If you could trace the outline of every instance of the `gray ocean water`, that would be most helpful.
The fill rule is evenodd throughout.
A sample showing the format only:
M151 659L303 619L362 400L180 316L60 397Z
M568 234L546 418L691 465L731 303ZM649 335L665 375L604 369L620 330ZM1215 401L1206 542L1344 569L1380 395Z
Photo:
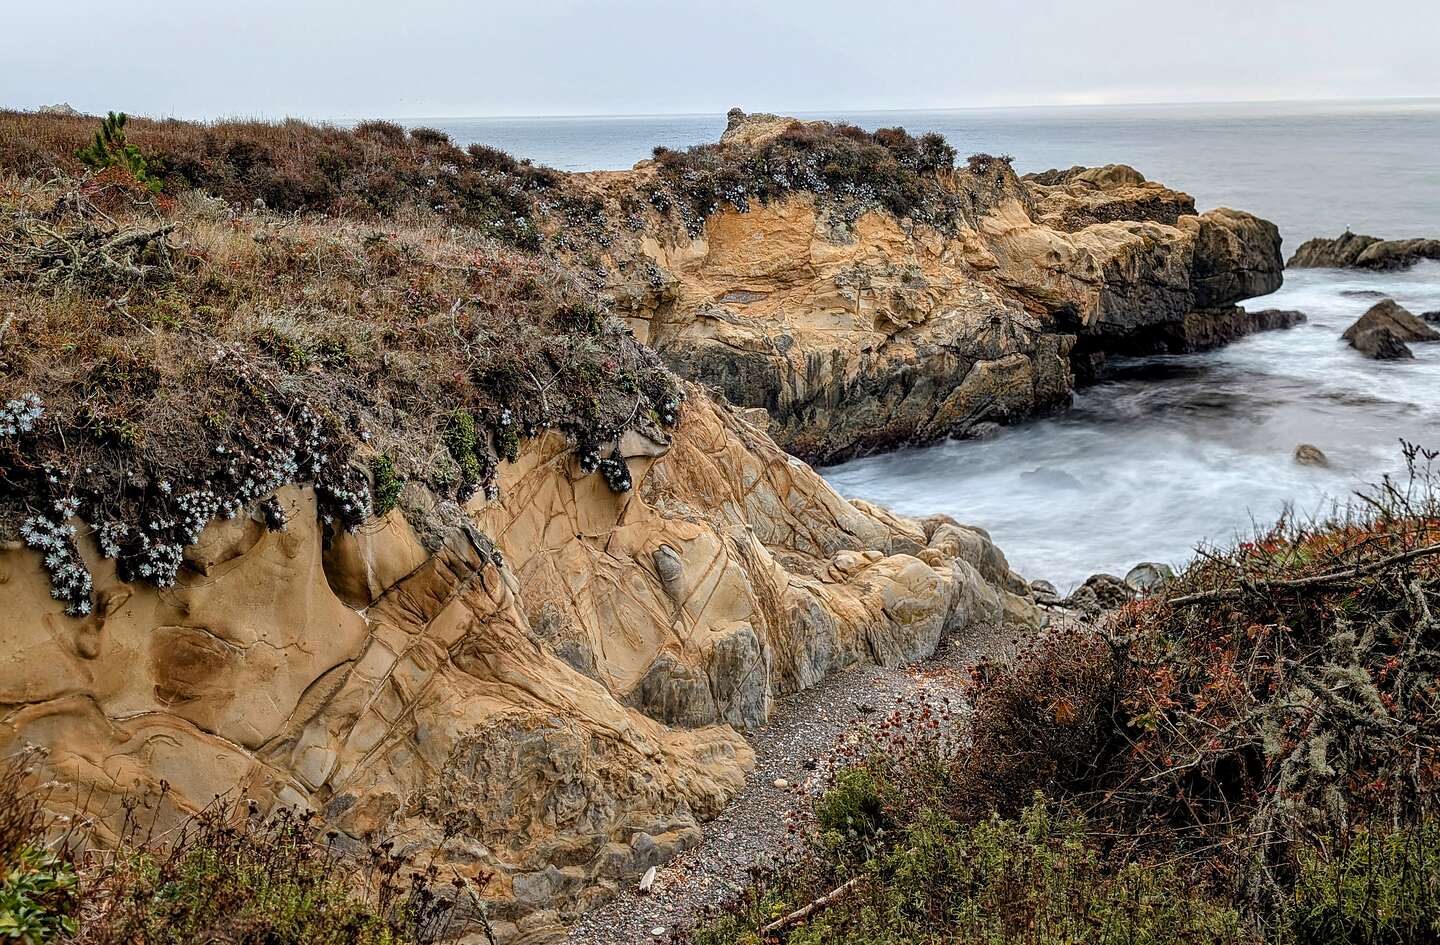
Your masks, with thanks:
M1199 543L1225 543L1291 508L1312 515L1386 473L1400 470L1400 438L1440 447L1440 344L1414 346L1415 362L1381 363L1364 360L1339 340L1340 333L1381 295L1390 295L1417 313L1440 309L1440 264L1426 264L1401 274L1374 274L1312 270L1290 271L1282 289L1250 307L1296 308L1309 314L1310 323L1291 331L1254 336L1215 353L1124 361L1106 382L1082 390L1068 414L1007 429L984 441L950 442L861 459L822 471L839 490L913 514L943 512L988 528L1021 573L1070 587L1094 571L1122 572L1140 559L1183 563ZM1011 153L1020 172L1120 161L1195 197L1199 207L1237 206L1277 222L1288 252L1311 235L1336 235L1347 227L1385 237L1440 236L1440 101L1436 101L956 110L805 115L877 127L943 132L961 152ZM716 139L724 126L723 115L611 118L429 120L463 143L481 141L566 170L627 168L656 146L680 147ZM1290 453L1302 441L1320 446L1333 460L1330 470L1297 466Z

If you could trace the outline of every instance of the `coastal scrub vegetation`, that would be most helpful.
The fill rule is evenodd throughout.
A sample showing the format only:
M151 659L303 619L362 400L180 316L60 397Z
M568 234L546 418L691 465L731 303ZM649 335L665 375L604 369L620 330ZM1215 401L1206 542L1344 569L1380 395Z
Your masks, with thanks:
M92 608L90 574L75 541L88 532L101 556L115 560L120 579L169 586L207 522L265 504L285 484L313 485L328 529L352 529L374 512L402 506L405 483L422 483L454 504L482 491L494 499L499 462L516 457L521 440L554 429L575 443L584 472L600 471L613 489L629 489L631 480L613 446L625 430L644 429L657 436L679 416L680 383L615 317L587 277L476 228L450 226L444 215L394 202L383 216L348 188L403 152L427 167L450 148L441 135L363 126L353 134L303 125L124 123L126 147L139 147L162 188L158 195L119 162L81 178L68 176L80 130L64 117L0 114L3 164L16 167L16 148L48 163L43 177L0 174L0 453L0 541L22 541L42 554L56 596L78 617ZM333 152L352 158L323 199L280 197L265 184L295 155ZM481 148L466 159L502 175L539 173ZM278 206L349 214L281 214L234 203L253 192ZM231 153L244 140L272 155L241 168ZM458 451L451 431L461 417L472 432ZM278 506L270 501L269 527L285 527ZM194 148L194 161L179 160L182 146Z
M391 842L378 841L362 851L342 852L313 817L280 808L263 817L254 807L219 800L168 830L156 830L151 809L136 798L126 804L126 817L117 837L96 838L90 825L45 813L45 787L35 783L36 752L6 758L0 769L0 939L32 945L71 943L75 945L189 945L196 942L224 942L233 945L416 945L444 940L465 929L486 928L484 913L470 880L406 867Z
M0 110L0 169L44 179L58 172L73 176L119 164L150 189L174 196L193 189L224 199L237 208L258 206L280 213L322 213L342 218L376 221L419 210L522 249L539 249L543 240L536 224L545 203L562 200L559 172L518 160L483 144L461 150L442 132L421 127L410 131L388 121L365 121L351 129L292 120L277 122L231 120L205 123L110 116L97 133L95 118Z
M1411 478L1383 483L1322 523L1281 522L1251 541L1205 553L1161 593L1126 605L1099 624L1055 626L1009 658L974 667L963 726L950 706L913 705L856 732L826 790L800 822L787 863L759 873L746 891L690 938L694 945L734 945L774 940L795 943L1274 943L1278 945L1422 943L1440 936L1440 623L1440 508L1432 453L1407 446Z
M648 195L653 206L662 213L678 215L692 234L699 234L708 216L727 205L741 211L799 192L810 193L842 217L852 220L867 210L885 210L897 217L949 230L960 219L974 216L981 196L1006 183L998 169L1010 170L1008 160L989 158L956 171L956 150L937 132L914 137L901 128L885 128L870 132L848 123L796 122L770 139L755 145L724 143L697 145L681 151L656 147L654 155L659 174Z

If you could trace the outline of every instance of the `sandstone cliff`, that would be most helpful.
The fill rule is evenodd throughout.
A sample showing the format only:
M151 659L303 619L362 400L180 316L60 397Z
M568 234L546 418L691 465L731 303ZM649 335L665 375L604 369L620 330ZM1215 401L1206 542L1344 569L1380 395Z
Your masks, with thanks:
M1162 187L1126 166L1051 172L1021 181L1004 160L981 155L959 169L924 171L921 158L900 158L919 167L904 184L931 192L908 217L899 213L863 181L842 199L826 170L838 162L828 155L802 164L831 138L859 139L858 130L734 113L725 138L693 158L664 155L629 172L582 175L572 182L615 219L626 219L595 256L629 324L680 373L720 389L733 404L768 410L777 442L802 458L824 462L907 443L969 433L1067 405L1077 377L1089 377L1107 352L1148 348L1153 334L1184 335L1187 316L1233 323L1241 334L1248 318L1233 303L1275 290L1282 280L1278 230L1270 223L1227 208L1198 215L1190 196ZM756 165L789 182L763 201L754 195L759 182L732 168ZM705 193L698 210L656 211L678 205L699 180ZM874 136L897 150L896 137Z
M54 801L117 823L124 796L164 794L161 818L235 794L319 811L350 842L382 835L483 881L502 941L541 941L557 932L564 918L684 847L743 781L751 756L737 730L763 721L774 696L806 687L833 669L864 660L892 663L928 655L943 634L1009 621L1023 626L1037 619L1023 584L983 533L940 518L915 523L839 497L812 470L781 452L765 434L695 392L669 444L632 433L622 444L636 487L622 494L580 471L572 449L554 433L537 439L501 470L501 501L472 500L465 520L431 553L399 509L326 546L311 489L282 489L289 527L270 532L258 513L211 525L189 549L174 588L122 583L88 538L79 547L94 576L96 613L77 621L52 599L40 556L19 547L1 551L4 741L40 744L64 790ZM434 497L412 486L403 505L419 509Z

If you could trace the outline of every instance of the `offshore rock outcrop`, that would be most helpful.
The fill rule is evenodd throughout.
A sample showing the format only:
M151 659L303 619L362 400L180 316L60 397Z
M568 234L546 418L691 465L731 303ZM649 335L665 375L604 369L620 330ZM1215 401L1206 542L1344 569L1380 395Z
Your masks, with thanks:
M828 462L909 443L954 436L1065 407L1077 382L1093 376L1107 353L1149 348L1201 347L1245 332L1247 320L1234 303L1278 289L1282 272L1279 233L1272 223L1226 208L1197 215L1192 197L1152 182L1123 164L1017 178L1006 160L980 156L967 168L936 172L930 184L951 199L946 216L923 224L878 205L850 204L838 211L828 195L798 189L779 199L747 201L745 212L722 201L696 225L679 225L641 199L665 176L662 162L643 162L630 172L579 175L574 182L617 218L625 207L648 207L606 245L598 260L622 314L677 372L718 389L734 404L768 411L777 443L809 461ZM844 134L823 123L733 114L718 154L739 164L778 135Z
M1363 355L1374 360L1410 360L1415 356L1406 343L1440 341L1440 333L1425 322L1391 299L1384 299L1373 306L1342 334L1342 338Z
M337 830L341 846L391 835L402 853L479 880L501 942L550 941L574 914L698 839L698 823L718 811L743 782L752 755L737 730L764 721L775 696L805 688L834 669L863 661L893 663L927 656L943 635L1001 624L1032 627L1039 619L1028 590L984 533L940 517L915 522L836 495L812 469L784 454L764 433L694 390L671 443L630 432L618 445L636 481L632 492L614 494L597 475L583 475L563 438L547 433L501 469L503 501L476 499L439 545L422 543L414 527L434 500L422 487L408 486L399 509L326 547L311 491L288 487L279 494L290 525L270 532L256 516L212 524L191 548L173 589L122 583L86 537L78 544L94 575L96 613L76 621L52 598L39 555L17 547L0 551L4 601L3 742L42 745L60 788L51 803L117 824L125 795L163 793L162 825L222 794L315 810Z
M1291 268L1352 268L1382 271L1408 270L1422 260L1440 260L1440 240L1423 238L1396 240L1389 240L1347 232L1336 238L1315 237L1302 244L1285 264Z

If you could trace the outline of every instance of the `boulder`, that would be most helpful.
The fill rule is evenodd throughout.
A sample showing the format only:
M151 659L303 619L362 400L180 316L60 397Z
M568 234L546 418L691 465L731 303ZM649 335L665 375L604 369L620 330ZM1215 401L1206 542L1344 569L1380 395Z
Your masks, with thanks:
M1037 604L1047 605L1058 604L1062 599L1055 585L1051 582L1043 580L1030 581L1029 588Z
M1379 327L1362 331L1351 338L1350 344L1363 355L1374 360L1406 360L1415 358L1413 353L1401 338L1388 327Z
M1146 595L1151 594L1175 578L1175 571L1167 564L1156 562L1143 562L1136 565L1128 571L1123 582L1135 592Z
M1297 464L1316 467L1329 467L1329 460L1325 453L1317 447L1310 444L1299 444L1293 452L1293 459Z
M1115 609L1132 600L1137 596L1137 591L1126 580L1111 574L1099 573L1091 576L1067 598L1062 602L1063 606L1083 612L1093 614Z
M1314 238L1302 244L1286 263L1289 268L1356 268L1383 271L1408 269L1423 259L1440 259L1440 240L1425 239L1384 240L1376 237L1348 232L1337 238Z
M1391 299L1384 299L1373 306L1343 333L1342 338L1354 344L1356 337L1364 332L1382 328L1387 330L1402 342L1423 342L1440 341L1440 333Z

